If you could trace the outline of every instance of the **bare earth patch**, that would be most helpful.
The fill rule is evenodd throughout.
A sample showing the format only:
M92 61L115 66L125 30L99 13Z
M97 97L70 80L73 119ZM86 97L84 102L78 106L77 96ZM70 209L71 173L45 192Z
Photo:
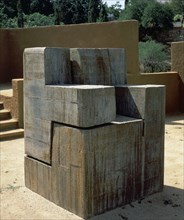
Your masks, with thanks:
M164 190L163 192L155 194L143 199L92 218L94 220L104 220L108 219L115 220L180 220L184 220L184 114L180 115L167 117L165 131L165 167ZM67 219L76 220L81 218L59 207L26 188L24 182L24 139L18 139L16 140L0 142L0 162L1 176L0 183L1 187L0 196L0 219L18 220L20 219L29 220L27 219L43 220L47 219L52 220L63 220Z

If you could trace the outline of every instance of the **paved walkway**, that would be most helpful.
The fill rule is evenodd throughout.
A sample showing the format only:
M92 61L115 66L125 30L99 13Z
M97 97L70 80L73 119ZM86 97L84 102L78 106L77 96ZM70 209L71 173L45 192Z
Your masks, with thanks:
M164 191L153 195L146 198L141 201L137 201L129 205L124 206L91 219L96 220L123 220L184 220L184 149L184 114L182 115L168 117L166 121L166 127L165 134L166 132L165 151L165 166ZM0 219L18 220L22 219L26 220L30 219L41 220L49 219L50 220L63 220L67 219L76 220L81 218L59 207L26 188L24 184L24 139L18 139L16 140L0 142L0 159L1 171L0 212Z

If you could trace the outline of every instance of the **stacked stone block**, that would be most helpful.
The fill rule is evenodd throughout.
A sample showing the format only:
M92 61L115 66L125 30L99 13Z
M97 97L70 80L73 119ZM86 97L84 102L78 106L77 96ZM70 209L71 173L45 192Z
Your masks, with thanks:
M165 116L165 91L164 86L158 85L141 85L133 86L125 85L116 87L116 98L117 114L125 115L131 117L142 119L144 120L144 126L142 135L143 139L144 155L143 159L144 161L143 174L144 172L144 187L143 194L145 195L153 193L162 190L163 185L164 165L164 148Z
M161 190L163 186L164 113L164 86L126 86L125 49L116 49L44 48L31 48L24 51L24 82L25 105L25 150L27 155L25 159L25 181L27 187L60 206L84 218L92 217L106 211L131 202L142 197Z

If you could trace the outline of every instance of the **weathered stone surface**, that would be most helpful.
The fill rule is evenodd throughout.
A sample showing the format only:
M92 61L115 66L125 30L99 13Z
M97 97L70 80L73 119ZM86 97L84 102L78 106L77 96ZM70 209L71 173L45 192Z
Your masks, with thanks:
M142 157L144 152L142 150L142 120L120 116L110 124L89 129L84 129L69 127L65 125L54 123L53 128L52 157L52 166L47 168L45 172L51 179L47 179L48 192L43 194L45 178L43 175L38 180L36 176L30 178L37 179L37 188L30 186L29 175L26 176L26 183L33 190L61 206L85 218L99 214L103 212L130 202L141 197L142 187ZM42 170L45 165L26 157L25 162L26 173L32 173L30 163L34 167L38 166ZM34 173L38 176L38 170ZM51 175L49 173L51 167Z
M71 83L71 75L70 60L70 56L69 49L67 48L53 48L39 47L37 48L28 48L24 50L24 79L30 80L31 79L44 79L46 85L47 84L64 84Z
M145 157L144 156L145 188L144 192L146 196L147 195L161 190L163 186L164 160L164 139L165 117L165 86L157 85L142 85L138 86L122 86L116 88L116 97L117 113L122 115L126 115L131 117L140 118L144 119L144 123L143 140L144 147Z
M120 49L71 49L70 54L72 58L72 75L69 66L69 49L39 48L26 50L24 54L25 72L25 82L24 86L25 92L25 148L27 156L25 158L25 179L27 187L48 199L83 218L87 218L128 203L147 195L160 191L163 187L164 123L165 102L164 97L165 91L164 86L147 85L143 86L106 86L124 84L125 78L123 61L124 50ZM81 85L65 84L70 82L90 85ZM104 85L91 85L92 84L106 84Z
M24 101L25 103L25 138L29 139L28 144L26 144L26 152L27 154L47 163L50 163L51 133L51 121L55 121L79 127L91 127L111 122L116 117L115 94L115 89L111 86L87 85L80 85L64 84L70 80L70 68L68 63L69 57L69 49L45 48L31 48L24 51L24 69L25 81L24 85L25 97ZM52 85L54 84L61 84L63 85ZM43 147L37 147L41 145Z
M25 97L25 138L30 138L30 142L32 140L36 141L45 143L45 149L41 148L40 153L35 154L35 157L40 160L50 163L50 150L51 121L55 121L79 127L94 127L92 126L108 123L115 119L116 115L115 98L115 90L113 87L95 86L86 86L80 85L74 86L66 86L56 87L48 86L47 89L48 89L47 94L53 95L53 99L48 99L40 97ZM30 149L30 145L26 145L26 154L33 156L35 152L34 145L32 144ZM39 151L37 144L36 143L35 148ZM61 93L63 95L60 97Z
M126 83L125 52L124 48L101 48L95 49L89 48L85 49L81 48L71 48L70 51L70 58L72 62L72 79L74 84L83 84L106 85L121 85Z
M115 91L114 87L107 86L87 85L68 85L70 86L53 87L54 91L54 97L57 98L62 93L64 99L60 98L61 99L53 99L53 107L54 111L51 120L79 127L90 127L103 124L108 123L115 119L116 115L115 96ZM48 89L52 90L52 87L48 88Z

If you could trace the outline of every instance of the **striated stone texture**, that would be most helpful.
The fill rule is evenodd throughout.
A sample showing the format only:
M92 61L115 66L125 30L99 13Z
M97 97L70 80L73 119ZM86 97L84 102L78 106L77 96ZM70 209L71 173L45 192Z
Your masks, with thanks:
M24 83L25 123L25 150L27 155L25 159L25 181L27 187L60 206L86 219L153 193L163 189L164 139L165 91L164 86L149 85L139 86L124 85L126 81L124 60L125 51L121 49L42 48L31 48L24 51Z
M86 49L80 48L71 48L70 51L70 56L72 63L72 78L74 84L83 84L106 85L121 85L126 83L126 75L125 54L125 50L122 48L108 48L94 49L84 48Z
M24 85L25 119L25 126L26 154L36 158L49 164L51 155L50 143L51 137L51 121L55 121L79 127L90 127L110 122L115 119L116 115L115 98L115 89L111 86L89 85L81 85L63 84L65 83L69 83L71 80L70 74L69 49L63 48L60 49L56 48L31 48L25 50L24 57L24 75L25 81Z
M119 87L116 87L116 96L117 114L124 115L131 117L138 118L142 118L144 121L143 140L145 156L144 157L144 193L145 195L153 193L162 190L163 185L164 159L164 140L165 118L165 86L157 85L148 85L132 86L127 85Z
M119 116L111 124L87 129L75 128L57 123L53 124L52 159L52 166L47 166L30 158L26 158L25 172L26 174L26 186L66 209L84 218L87 218L104 212L140 198L142 191L142 156L143 152L141 135L142 131L142 120ZM37 182L37 186L34 186L35 182ZM45 179L47 183L45 184Z

